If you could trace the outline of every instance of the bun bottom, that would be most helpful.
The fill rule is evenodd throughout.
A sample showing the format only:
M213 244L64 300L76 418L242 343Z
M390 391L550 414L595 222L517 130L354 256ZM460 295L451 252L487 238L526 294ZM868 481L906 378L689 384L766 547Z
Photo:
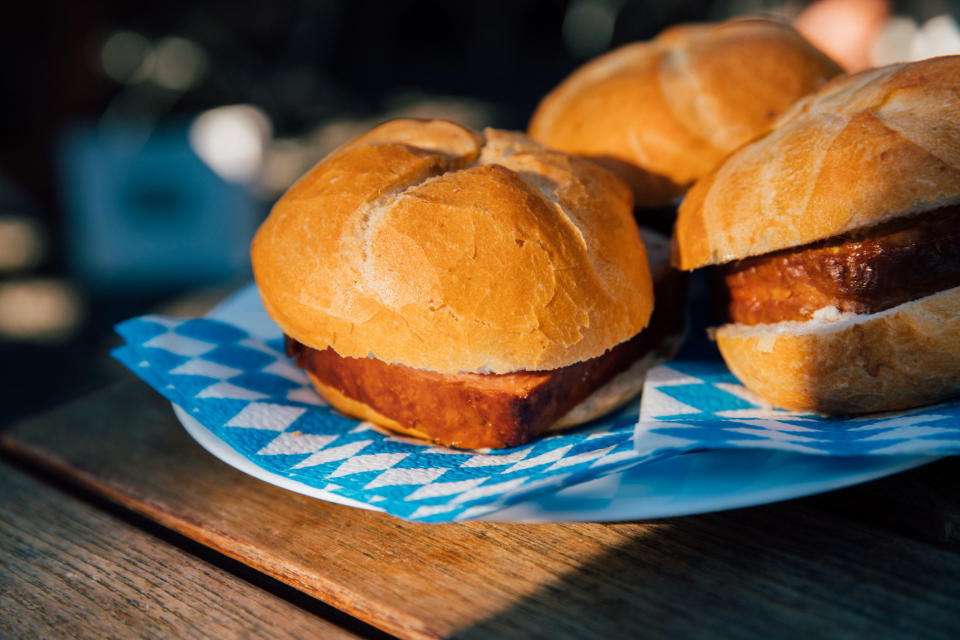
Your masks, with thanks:
M385 428L390 431L424 440L431 440L430 434L416 429L405 427L395 420L383 415L370 406L360 401L350 398L335 388L323 383L312 373L308 371L307 376L315 388L327 403L345 415L370 422Z
M732 373L747 387L774 405L788 410L809 411L830 415L846 415L906 409L939 402L960 394L960 288L953 288L872 314L841 313L829 308L818 311L813 320L762 325L725 325L718 328L714 335L720 351Z
M594 420L623 406L641 392L648 370L666 360L680 346L680 336L673 336L656 350L638 359L629 367L598 388L545 431L552 433L567 430ZM382 414L366 403L349 397L335 388L320 381L316 375L307 370L308 378L321 396L332 406L344 414L376 424L391 432L424 440L426 444L435 439L431 434L401 424L397 421Z

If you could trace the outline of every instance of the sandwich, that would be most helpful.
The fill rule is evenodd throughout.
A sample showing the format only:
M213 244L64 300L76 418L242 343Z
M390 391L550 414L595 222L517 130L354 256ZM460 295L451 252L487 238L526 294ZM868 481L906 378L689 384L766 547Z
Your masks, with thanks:
M669 270L668 240L653 272L664 289L663 320L651 322L655 286L645 246L633 217L630 189L614 175L590 161L547 150L521 134L489 129L479 133L448 121L407 119L388 122L345 144L309 171L278 201L256 234L251 251L254 274L265 308L287 336L288 352L333 407L396 432L449 446L472 449L517 446L547 431L587 421L627 400L639 390L644 374L679 323L680 297Z
M795 106L777 122L770 133L733 153L719 168L696 183L679 206L672 261L684 270L715 264L725 300L726 323L715 330L716 343L730 370L748 387L776 406L825 414L852 414L909 408L944 400L960 393L960 57L952 56L880 68L836 79Z
M670 205L698 178L712 170L727 154L763 132L796 101L842 71L839 67L784 22L762 19L739 19L717 24L692 24L670 28L651 41L628 44L593 60L578 69L544 98L530 120L529 136L554 149L595 159L619 174L631 184L638 208Z

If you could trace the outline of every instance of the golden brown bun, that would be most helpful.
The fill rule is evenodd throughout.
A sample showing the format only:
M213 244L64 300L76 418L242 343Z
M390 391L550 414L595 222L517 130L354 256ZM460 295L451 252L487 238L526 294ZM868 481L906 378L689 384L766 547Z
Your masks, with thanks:
M629 189L618 178L589 161L546 150L522 135L488 129L481 135L448 121L401 120L387 123L333 153L304 176L281 198L257 233L251 250L254 272L266 310L288 336L318 350L329 346L342 356L365 357L445 373L554 369L597 356L644 329L652 309L652 285L645 250L632 215Z
M717 329L715 335L718 346L731 371L749 388L775 405L783 408L831 414L865 413L909 408L944 400L960 393L960 288L954 288L870 315L846 314L832 321L819 318L805 322L788 322L766 325L726 325Z
M675 231L674 264L686 270L805 244L884 221L960 202L960 55L871 70L833 80L820 91L804 99L779 120L770 134L734 152L719 168L696 183L681 204Z
M545 97L534 114L529 129L530 136L552 148L601 160L631 183L638 206L670 204L692 182L712 169L731 151L763 132L800 97L809 93L840 72L840 68L784 23L759 19L739 19L715 25L687 25L669 29L653 40L624 46L585 64Z

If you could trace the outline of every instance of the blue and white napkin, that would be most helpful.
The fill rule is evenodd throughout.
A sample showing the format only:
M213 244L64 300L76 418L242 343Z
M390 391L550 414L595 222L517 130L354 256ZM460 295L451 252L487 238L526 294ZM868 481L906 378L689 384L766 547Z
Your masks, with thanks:
M636 437L637 453L648 450L652 441L662 446L691 450L745 449L771 449L817 455L846 456L881 455L944 455L960 453L960 402L954 401L907 411L843 418L775 409L741 384L720 360L669 362L650 371L645 383Z
M710 449L765 448L824 455L907 454L947 454L960 452L960 404L950 403L901 414L833 421L770 409L739 385L720 362L694 361L669 363L651 371L642 400L577 430L549 436L523 446L488 452L472 452L432 446L384 433L369 423L344 417L323 402L302 372L284 355L281 341L260 339L231 324L208 318L183 320L148 315L121 323L116 329L127 343L113 352L117 359L245 459L264 470L320 490L367 504L402 518L428 522L449 522L477 518L519 501L672 455Z
M305 375L283 355L281 340L263 341L232 325L212 319L177 320L156 316L146 316L121 323L116 329L127 343L112 354L147 383L258 467L313 487L380 508L402 518L433 522L447 522L475 518L536 494L583 482L669 453L658 449L639 455L631 442L638 412L637 402L576 431L543 438L523 446L483 453L430 446L404 438L384 434L369 423L342 416L315 393Z

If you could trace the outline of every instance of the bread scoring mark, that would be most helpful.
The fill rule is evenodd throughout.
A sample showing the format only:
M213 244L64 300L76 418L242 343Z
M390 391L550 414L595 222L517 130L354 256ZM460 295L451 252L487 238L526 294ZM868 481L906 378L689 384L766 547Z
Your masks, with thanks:
M774 125L776 129L810 118L825 114L830 114L847 119L852 115L860 111L875 109L880 102L884 83L905 65L868 70L852 76L839 76L826 85L820 91L805 98L782 116ZM876 85L871 92L866 89L872 85Z
M640 140L636 129L632 128L626 132L626 139L628 146L636 158L638 166L654 166L653 158L646 152Z
M491 135L491 131L486 137L502 144L490 145L489 154L485 148L477 161L484 164L498 164L508 170L532 191L538 194L545 204L560 214L560 219L573 231L578 242L596 269L593 246L587 242L583 226L571 215L560 196L558 183L536 172L535 167L529 166L531 161L547 162L554 154L536 143L530 144L517 136Z
M559 195L557 185L554 181L531 172L523 171L514 171L515 175L532 190L537 192L548 206L559 212L561 221L566 223L574 233L580 245L592 260L593 254L593 249L587 242L582 228L576 220L568 212Z
M427 167L424 172L408 180L399 182L384 190L378 197L362 206L352 214L355 219L352 225L353 229L351 234L344 234L341 240L341 254L346 256L359 276L356 286L361 293L384 303L383 288L378 285L379 278L375 270L371 268L371 257L373 246L372 236L389 209L406 193L442 175L448 165L444 157L437 155L433 164Z
M358 256L357 271L359 275L358 287L363 293L387 307L398 310L406 304L421 303L429 310L446 307L445 301L430 296L428 292L436 287L429 287L430 273L422 272L423 282L406 282L407 287L398 287L378 262L378 248L382 248L382 239L378 233L392 210L405 199L426 197L423 190L435 182L485 166L498 166L525 185L547 205L559 211L562 222L571 228L579 244L590 254L589 248L581 229L562 207L553 182L547 179L540 180L534 175L525 175L518 167L509 165L524 164L524 156L534 157L547 152L542 146L522 136L487 130L478 154L472 162L454 168L443 159L423 173L411 179L395 184L355 212L354 234L344 239L346 255ZM472 259L476 259L479 248L474 235ZM447 307L447 311L458 324L462 319ZM538 242L544 254L550 256L545 246Z
M684 118L675 118L678 124L693 137L703 140L717 148L729 148L720 142L726 127L722 126L717 105L718 98L714 97L713 104L706 103L713 92L706 90L701 79L693 67L689 53L691 43L687 43L682 47L673 46L662 53L663 61L657 73L658 87L666 103L670 105L674 114L688 112L677 103L679 97L688 97L695 119L692 124ZM685 85L684 90L679 90L680 84ZM696 34L691 40L697 38Z
M832 138L825 132L822 139L824 141L814 147L808 144L804 146L815 149L815 154L812 150L802 170L808 175L814 176L814 186L804 192L800 200L794 203L795 209L793 214L783 221L784 226L792 228L792 236L796 242L804 242L804 235L800 228L804 218L812 215L811 208L811 200L820 193L824 179L822 169L827 159L840 137L850 124L849 117L829 112L820 113L821 128L833 133ZM768 180L775 181L776 177L770 174ZM783 200L788 200L788 196L783 196Z
M644 68L661 45L656 41L629 44L596 58L578 69L543 99L536 111L530 126L530 135L537 139L552 138L556 133L558 122L565 113L572 98L589 87L598 85L632 68Z
M543 203L557 214L558 221L572 231L579 247L588 260L590 267L589 273L582 273L577 276L591 279L597 285L597 289L612 300L616 298L617 279L621 280L625 277L622 271L616 269L614 274L610 274L613 265L607 262L594 250L593 243L586 240L586 233L572 207L567 206L560 194L559 185L554 181L537 173L534 166L527 166L529 161L548 161L552 156L551 152L535 153L515 153L502 165L521 181L534 195L538 195ZM585 306L582 300L574 316L575 323L570 334L564 337L544 325L542 318L538 313L538 329L552 342L570 345L582 342L590 325L594 309L592 305ZM547 309L556 302L560 294L565 295L569 303L574 304L571 295L560 287L555 287L548 302L542 308ZM554 274L574 270L568 265L553 263ZM537 241L541 249L547 256L552 255L541 242Z
M331 234L310 223L291 233L299 247L309 234L330 247L321 252L306 250L298 264L309 266L297 291L317 293L302 305L328 317L325 335L310 327L290 333L306 344L331 344L341 355L366 356L440 371L465 368L501 373L518 369L550 369L584 357L593 357L604 351L609 334L628 322L626 318L610 330L597 322L598 309L606 309L604 290L620 301L626 289L614 279L617 255L595 250L603 270L597 275L587 234L602 240L609 234L594 226L606 218L593 219L594 208L585 201L601 189L614 186L591 165L584 166L523 136L489 130L474 154L456 160L415 143L381 140L349 149L362 154L342 161L348 166L372 161L353 179L345 170L338 185L346 187L347 196L330 197L326 207L314 208L308 217L327 216L337 228ZM483 278L468 275L453 282L463 294L453 299L447 291L430 287L430 273L436 273L444 284L455 266L446 264L445 255L458 262L468 262L471 252L484 264ZM492 238L510 252L509 260L486 251L480 225L491 225ZM391 344L373 344L365 337L367 324L393 335ZM624 210L609 219L617 230L625 212L625 188L609 196L611 206L624 205ZM444 208L446 195L455 195L464 215L452 221ZM431 216L431 226L420 226L421 198L439 207ZM418 353L448 348L448 343L461 350L423 359ZM443 244L447 225L457 224L456 245ZM477 185L459 172L481 171L485 182ZM335 272L323 267L331 254L339 254ZM289 200L287 210L304 214L306 206ZM441 254L432 253L432 244L448 249ZM493 310L507 309L505 319ZM542 309L549 299L554 309ZM394 226L394 217L406 220Z
M736 152L734 161L725 163L717 170L716 179L703 201L703 218L708 238L713 239L709 247L709 263L716 264L769 251L768 245L787 246L770 240L766 235L794 237L796 242L812 241L800 228L809 225L805 220L809 215L812 200L823 195L821 186L827 178L822 172L828 157L845 131L859 114L874 114L883 124L887 124L878 111L896 90L887 89L888 83L905 65L896 66L867 71L827 85L821 92L802 100L776 122L772 131ZM779 213L775 216L766 213L768 219L776 218L778 224L755 227L747 247L742 246L743 229L737 227L733 218L722 213L724 209L741 211L736 220L750 220L754 215L753 210ZM792 164L791 153L784 151L784 144L795 142L808 131L817 131L815 139L804 143L807 160L802 167L792 170L792 180L780 180ZM838 228L823 232L824 237L851 230L858 225L851 210L849 219ZM810 180L810 187L797 199L796 183ZM919 210L912 208L902 212L890 212L890 218ZM738 185L730 196L731 185ZM793 233L783 233L788 227ZM753 185L779 185L774 187Z
M884 126L925 151L948 167L959 170L958 161L957 144L960 140L960 125L955 121L946 120L935 124L924 120L918 121L914 114L915 110L910 104L900 104L900 100L907 93L902 89L895 89L884 96L879 106L874 109L874 114ZM953 91L949 95L952 99L946 104L941 104L941 108L954 114L960 113L960 105ZM943 152L953 142L952 157ZM948 131L943 131L937 124L941 124ZM942 95L937 97L943 99Z

